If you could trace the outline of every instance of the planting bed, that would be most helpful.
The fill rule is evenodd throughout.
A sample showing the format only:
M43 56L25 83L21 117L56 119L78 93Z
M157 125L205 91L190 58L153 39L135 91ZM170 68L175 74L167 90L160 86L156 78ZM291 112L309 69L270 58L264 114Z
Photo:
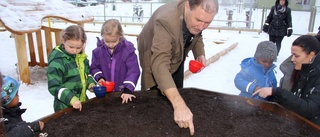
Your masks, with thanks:
M135 92L137 98L128 104L121 104L120 93L113 93L109 94L104 98L94 98L83 104L83 109L81 112L70 108L41 119L46 123L43 133L47 133L49 137L108 137L112 136L123 137L138 137L151 136L170 137L189 136L189 129L180 129L173 119L173 110L171 105L167 98L159 95L156 90L146 92ZM295 114L288 111L276 104L261 101L252 99L247 99L242 97L200 90L191 88L192 89L181 89L180 92L194 115L195 135L200 137L205 136L216 137L227 136L239 136L243 137L254 136L286 136L290 137L297 136L309 136L311 137L320 135L320 131L318 126L316 126Z

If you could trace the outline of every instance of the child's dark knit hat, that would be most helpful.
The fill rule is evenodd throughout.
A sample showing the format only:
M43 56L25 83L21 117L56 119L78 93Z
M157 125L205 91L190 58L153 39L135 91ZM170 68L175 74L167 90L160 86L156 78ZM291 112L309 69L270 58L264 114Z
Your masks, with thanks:
M273 59L275 61L277 58L277 48L275 44L273 42L269 41L263 41L259 43L256 49L256 51L254 55L254 56L257 60L258 58L261 59Z
M2 76L3 82L2 88L1 97L2 106L5 106L9 104L13 99L16 95L20 85L17 80L14 79L8 76Z

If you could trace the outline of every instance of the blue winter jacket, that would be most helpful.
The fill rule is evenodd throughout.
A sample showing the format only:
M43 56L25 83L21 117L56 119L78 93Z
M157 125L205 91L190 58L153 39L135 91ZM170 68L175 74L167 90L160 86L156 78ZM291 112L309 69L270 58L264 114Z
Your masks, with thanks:
M252 96L254 90L257 86L264 87L277 87L277 80L275 76L274 69L277 66L274 64L267 70L265 70L263 66L257 63L253 57L249 58L247 58L242 61L240 65L241 66L241 70L236 76L234 80L235 86L242 92L238 95L246 97L264 100L268 100L268 98L264 99L257 95L253 97Z
M97 37L98 42L97 43L97 47L92 52L92 60L90 68L90 71L96 80L98 80L102 78L107 81L111 81L115 82L115 86L113 91L122 91L126 88L133 92L135 88L140 75L140 70L137 57L133 43L132 43L124 38L123 37L115 48L113 54L111 54L110 49L106 46L104 42Z

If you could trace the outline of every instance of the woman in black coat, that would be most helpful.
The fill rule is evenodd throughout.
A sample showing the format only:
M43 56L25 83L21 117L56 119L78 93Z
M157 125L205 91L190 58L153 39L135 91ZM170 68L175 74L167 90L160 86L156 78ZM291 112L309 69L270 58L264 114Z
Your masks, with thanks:
M286 75L284 77L289 74L290 79L283 79L287 85L285 86L291 85L290 88L284 86L275 88L262 88L253 93L253 96L258 95L264 98L271 96L273 100L286 108L295 112L308 119L318 125L320 125L320 52L320 35L313 36L309 35L302 35L295 40L292 45L291 50L292 55L291 57L291 64L294 69L287 69L281 71L292 71L289 73L283 73ZM286 64L290 63L290 62L283 62Z
M285 36L286 36L290 37L292 33L292 21L291 10L288 6L288 0L276 0L274 7L273 5L263 27L263 31L269 34L269 41L271 41L275 43L277 47L278 51L278 55L279 54L281 47L281 43L284 37Z

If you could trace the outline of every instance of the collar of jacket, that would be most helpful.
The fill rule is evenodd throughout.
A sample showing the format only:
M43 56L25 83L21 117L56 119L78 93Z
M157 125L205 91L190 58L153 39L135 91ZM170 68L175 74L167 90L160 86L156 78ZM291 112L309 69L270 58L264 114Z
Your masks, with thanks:
M114 52L118 49L120 49L117 47L120 47L125 44L123 44L125 40L124 36L123 38L122 36L119 40L119 42L114 48ZM104 41L104 39L101 39L101 40L103 43L102 45L101 43L102 47L100 47L106 49L110 50L110 48L105 44L106 43L102 41Z
M257 68L263 72L263 74L267 74L266 73L274 70L276 66L274 63L269 67L270 68L266 70L262 65L258 63L256 59L253 57L252 58L248 58L244 59L242 63L241 64L241 68L248 66L251 64L255 66Z
M279 67L280 70L284 75L289 74L291 75L294 69L294 65L292 61L291 62L292 55L290 55L287 59L286 57L286 61L285 59L280 65L280 69Z
M318 75L320 72L320 57L319 52L311 61L310 63L306 64L302 64L301 70L300 72L300 76L304 76L309 75L309 76Z
M25 109L21 109L20 107L22 103L20 101L17 106L9 108L4 106L2 106L3 114L9 115L20 116L27 110Z

